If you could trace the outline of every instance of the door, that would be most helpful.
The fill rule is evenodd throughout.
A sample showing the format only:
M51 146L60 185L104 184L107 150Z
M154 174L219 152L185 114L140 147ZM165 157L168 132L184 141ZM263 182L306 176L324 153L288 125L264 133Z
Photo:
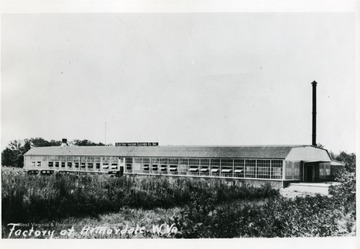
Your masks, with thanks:
M305 164L304 167L304 181L307 182L314 182L314 165L310 164Z

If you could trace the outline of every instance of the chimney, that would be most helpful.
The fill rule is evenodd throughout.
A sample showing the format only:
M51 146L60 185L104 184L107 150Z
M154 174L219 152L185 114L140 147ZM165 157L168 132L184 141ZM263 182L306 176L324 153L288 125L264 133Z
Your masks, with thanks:
M68 146L67 141L67 139L65 138L62 139L61 147L65 147Z
M316 89L317 83L318 82L314 81L310 84L312 84L312 145L315 146L317 145L316 140Z

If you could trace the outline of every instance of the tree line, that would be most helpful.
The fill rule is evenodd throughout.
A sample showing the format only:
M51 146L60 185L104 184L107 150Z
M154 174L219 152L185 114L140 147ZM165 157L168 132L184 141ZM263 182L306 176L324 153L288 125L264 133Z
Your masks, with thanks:
M42 138L36 137L38 138L33 138L21 140L12 140L5 149L1 152L1 162L2 166L7 166L20 167L20 168L24 166L24 154L28 151L33 147L41 147L56 146L60 146L62 142L61 140L51 140L49 141ZM77 146L106 146L102 143L96 143L86 139L82 140L73 140L67 143L70 145Z

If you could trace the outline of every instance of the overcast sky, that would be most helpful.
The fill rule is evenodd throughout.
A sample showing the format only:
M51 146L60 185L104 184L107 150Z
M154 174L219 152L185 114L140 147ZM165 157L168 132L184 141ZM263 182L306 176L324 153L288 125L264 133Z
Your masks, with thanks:
M318 143L335 152L342 150L355 153L355 71L355 14L330 14L238 13L144 14L25 14L2 15L1 40L1 141L3 149L10 140L37 137L48 139L89 139L95 142L105 142L105 121L107 125L106 143L146 141L157 141L162 145L254 145L311 144L311 81L318 81Z

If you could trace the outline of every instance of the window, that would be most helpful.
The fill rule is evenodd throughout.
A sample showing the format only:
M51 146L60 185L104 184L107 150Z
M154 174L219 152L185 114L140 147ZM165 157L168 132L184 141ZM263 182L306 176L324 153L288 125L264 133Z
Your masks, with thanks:
M106 164L108 165L109 163L109 158L107 157L103 157L102 159L102 163L103 165Z
M143 170L147 172L149 171L150 167L150 158L143 158Z
M61 167L65 167L65 162L61 162Z
M41 167L41 161L38 161L37 164L38 167Z
M70 169L72 166L72 162L68 162L67 164Z
M187 159L179 159L179 164L184 165L188 165L188 161L190 160Z
M112 162L111 169L118 169L118 164L117 163L113 163Z
M208 175L209 173L210 159L200 159L200 171L202 175Z
M325 175L325 169L324 164L320 163L319 166L319 174L320 178L324 177Z
M199 170L199 168L200 160L198 159L189 159L189 169L190 173L194 174L198 174Z
M171 173L172 172L177 172L177 165L170 165L169 169Z
M163 164L165 165L162 165L160 166L161 172L167 172L167 165Z
M53 162L48 162L48 167L53 167Z
M198 159L189 159L189 165L198 167L200 162L200 160Z
M255 178L255 170L256 160L245 160L245 176L248 178Z
M168 158L160 158L160 164L165 165L169 164L168 163Z
M221 159L221 174L222 176L226 176L228 177L232 176L232 174L233 160L231 159Z
M330 173L330 164L328 163L319 163L319 177L322 179L327 179L329 177Z
M257 163L257 178L261 178L268 179L270 178L270 160L258 160Z
M85 162L81 162L81 168L85 168L86 167L86 163Z
M134 158L134 163L139 164L143 163L142 162L142 158Z
M59 167L59 162L55 162L55 167Z
M131 158L125 158L126 168L127 171L132 171L132 167L133 159Z
M88 163L87 166L88 164L88 168L93 168L93 163Z
M326 176L329 176L330 174L330 167L331 169L330 164L325 164L325 172Z
M151 159L152 167L152 171L153 171L157 172L158 170L158 166L160 162L160 159L158 158L153 158Z
M161 158L160 160L161 166L160 164L160 169L161 173L166 174L167 174L169 169L168 166L168 162L169 162L168 158Z
M244 177L244 160L236 159L234 161L234 176L237 177Z
M215 176L219 175L220 171L219 173L220 169L220 159L211 159L211 175L215 175Z
M181 172L183 174L188 171L188 159L187 159L181 158L183 159L179 159L179 170L178 168L179 172Z
M283 164L282 160L271 160L271 179L281 179L282 177L282 168Z
M79 162L75 162L75 168L79 168Z
M176 165L178 164L178 159L176 158L170 158L169 160L169 164Z
M96 169L100 169L100 163L98 161L96 164Z

